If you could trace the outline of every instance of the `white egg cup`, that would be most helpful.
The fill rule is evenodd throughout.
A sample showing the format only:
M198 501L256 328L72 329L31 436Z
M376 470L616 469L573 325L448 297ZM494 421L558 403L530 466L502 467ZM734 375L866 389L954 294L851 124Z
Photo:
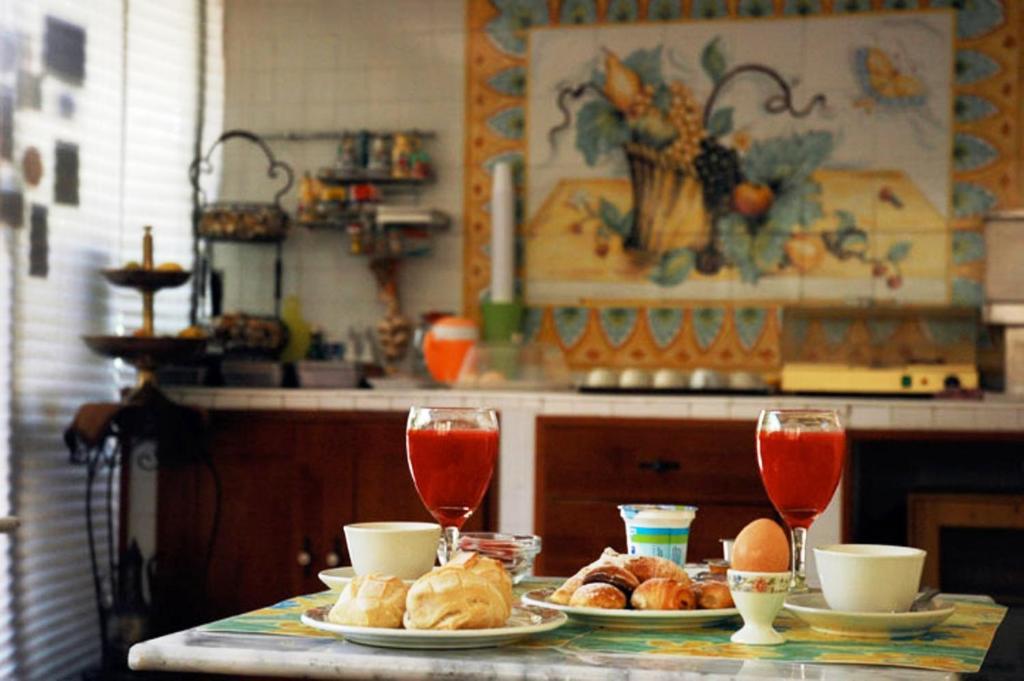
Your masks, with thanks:
M727 582L735 604L744 621L744 626L730 637L733 643L752 645L777 645L785 642L785 638L775 630L772 625L783 605L789 589L791 572L764 572L742 571L730 569L727 572Z

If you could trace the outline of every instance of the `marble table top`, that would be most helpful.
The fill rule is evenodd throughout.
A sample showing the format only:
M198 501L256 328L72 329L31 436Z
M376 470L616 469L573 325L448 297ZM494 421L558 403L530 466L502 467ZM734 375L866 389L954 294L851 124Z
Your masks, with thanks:
M474 678L527 680L531 679L587 681L623 680L635 681L765 679L794 679L838 681L853 681L869 674L872 681L936 681L959 678L957 674L901 668L811 664L766 661L668 657L651 659L627 654L580 654L556 649L502 648L462 651L406 651L368 647L337 639L214 633L192 629L137 644L130 649L129 664L132 669L141 670L336 679L386 678L393 679Z

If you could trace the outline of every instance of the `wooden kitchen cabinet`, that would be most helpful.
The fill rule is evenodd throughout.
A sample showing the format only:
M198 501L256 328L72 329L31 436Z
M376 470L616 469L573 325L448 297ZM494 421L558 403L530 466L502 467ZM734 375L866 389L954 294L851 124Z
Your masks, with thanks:
M569 575L596 558L606 545L625 551L625 529L617 509L617 504L654 502L691 504L699 507L691 528L687 557L690 561L721 556L720 538L732 537L755 517L777 517L762 485L755 457L755 426L752 422L568 417L541 417L537 423L535 528L545 542L537 566L538 574Z
M153 588L154 604L162 628L178 628L264 606L297 594L323 589L316 575L323 568L350 564L341 527L346 523L385 520L432 520L416 493L407 467L404 442L405 414L370 412L262 412L214 411L210 418L210 454L221 489L220 520L208 569L203 565L217 494L213 475L201 465L160 471L158 479L157 561ZM495 529L497 478L477 514L467 523L466 530Z

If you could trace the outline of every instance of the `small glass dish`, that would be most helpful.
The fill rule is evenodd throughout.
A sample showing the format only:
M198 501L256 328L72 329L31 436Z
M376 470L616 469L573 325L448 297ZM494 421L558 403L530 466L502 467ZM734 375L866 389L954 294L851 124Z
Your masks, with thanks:
M518 583L531 572L535 559L541 550L541 537L534 535L521 535L487 532L467 532L460 535L460 548L465 551L472 551L497 560L503 564L512 578L513 583Z

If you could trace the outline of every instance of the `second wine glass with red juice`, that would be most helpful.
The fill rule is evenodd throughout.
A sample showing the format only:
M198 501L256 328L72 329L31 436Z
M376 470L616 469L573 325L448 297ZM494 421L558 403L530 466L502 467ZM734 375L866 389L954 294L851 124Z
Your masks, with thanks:
M765 410L760 415L757 432L757 448L758 462L764 487L775 508L790 528L793 576L791 583L791 591L806 591L805 556L806 533L813 522L828 506L838 485L845 459L845 433L837 413L832 410Z

